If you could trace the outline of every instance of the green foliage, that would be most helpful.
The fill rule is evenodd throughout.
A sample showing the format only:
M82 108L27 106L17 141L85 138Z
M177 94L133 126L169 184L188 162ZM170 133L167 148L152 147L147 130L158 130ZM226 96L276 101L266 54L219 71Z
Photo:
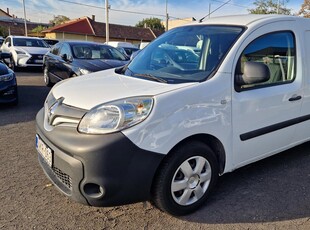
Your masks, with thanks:
M8 36L8 32L7 28L6 28L2 26L0 26L0 36L4 37Z
M286 4L289 0L280 1L276 0L255 0L253 4L257 7L256 8L247 10L252 14L277 14L277 13L286 15L290 15L292 14L291 12L292 10L285 7L285 2ZM279 4L279 9L278 6L278 2Z
M298 15L308 18L310 18L310 0L304 0L304 3L303 3L299 12Z
M152 29L156 29L164 32L165 28L161 22L162 21L158 18L146 18L148 19L143 19L143 20L138 22L135 26L138 27L142 27L140 28L147 27Z
M49 21L49 23L53 25L54 26L58 25L70 20L71 19L63 15L58 15L53 17L55 18L54 19Z
M41 25L40 25L35 28L31 30L31 32L36 33L40 33L44 30L47 29Z

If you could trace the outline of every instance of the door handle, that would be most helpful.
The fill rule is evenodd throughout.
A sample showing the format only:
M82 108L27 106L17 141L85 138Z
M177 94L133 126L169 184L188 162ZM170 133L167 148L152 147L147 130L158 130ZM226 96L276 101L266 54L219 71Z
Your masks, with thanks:
M301 99L302 97L299 95L293 95L290 99L289 97L289 101L296 101Z

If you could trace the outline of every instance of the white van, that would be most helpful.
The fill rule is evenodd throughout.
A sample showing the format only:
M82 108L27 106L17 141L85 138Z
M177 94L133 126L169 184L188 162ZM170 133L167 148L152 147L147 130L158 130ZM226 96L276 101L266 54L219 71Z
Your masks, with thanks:
M310 20L292 16L262 15L243 15L214 18L170 30L151 43L136 56L131 63L122 68L97 72L84 77L61 82L52 89L47 98L44 107L37 115L37 128L36 145L39 152L39 160L44 171L57 188L72 199L85 204L96 206L111 206L149 200L159 208L173 215L185 215L198 209L209 196L216 183L218 176L310 140Z
M135 52L139 50L139 48L138 48L131 43L127 42L119 42L115 41L112 41L104 43L107 44L116 48L126 56L128 57L132 57L130 56Z

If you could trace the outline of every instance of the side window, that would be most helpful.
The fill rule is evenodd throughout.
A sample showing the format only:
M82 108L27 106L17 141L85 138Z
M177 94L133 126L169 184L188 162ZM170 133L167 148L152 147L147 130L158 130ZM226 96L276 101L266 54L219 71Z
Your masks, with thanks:
M289 83L293 81L296 73L295 66L296 59L295 42L293 33L286 31L277 32L264 35L258 38L249 44L243 52L239 59L238 63L236 67L235 78L236 85L239 90L266 87L272 86L285 83Z
M59 43L54 46L53 47L50 52L55 55L59 55L59 52L61 47L61 43Z
M72 59L72 56L70 46L67 44L63 44L63 46L62 46L60 51L59 56L63 56L61 55L66 54L68 59Z

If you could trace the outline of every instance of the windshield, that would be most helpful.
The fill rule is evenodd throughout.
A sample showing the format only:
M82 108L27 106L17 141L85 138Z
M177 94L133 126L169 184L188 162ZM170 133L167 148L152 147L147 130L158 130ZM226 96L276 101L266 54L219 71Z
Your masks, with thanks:
M191 82L202 81L208 78L213 71L217 69L218 66L232 45L241 33L244 28L231 26L214 26L199 25L195 26L190 26L180 27L167 32L151 43L137 55L133 61L128 66L124 73L126 75L139 77L149 75L147 76L157 77L169 83Z
M73 52L73 56L78 59L110 59L124 61L129 60L121 53L116 48L104 45L96 44L73 44L72 47Z
M39 39L23 38L13 38L13 42L14 46L32 47L38 47L49 48L49 46L43 41Z

